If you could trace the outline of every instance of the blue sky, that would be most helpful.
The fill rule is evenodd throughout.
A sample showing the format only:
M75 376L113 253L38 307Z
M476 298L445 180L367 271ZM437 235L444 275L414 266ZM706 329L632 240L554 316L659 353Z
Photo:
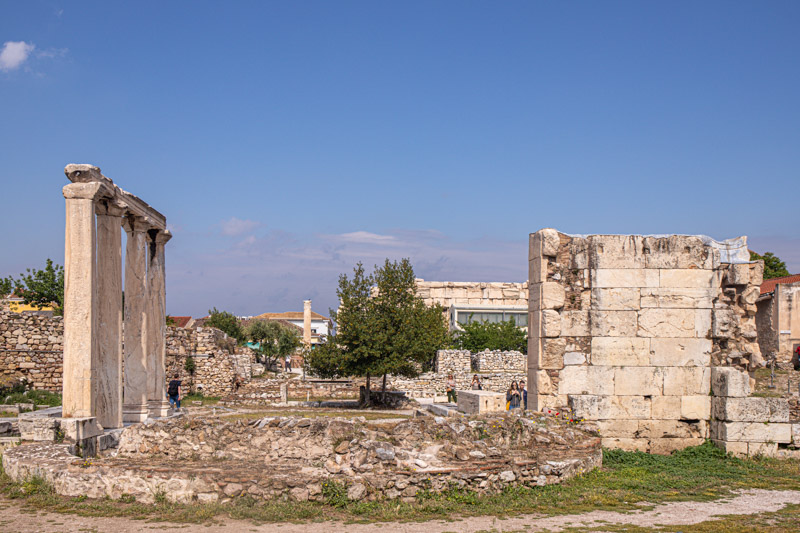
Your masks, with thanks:
M166 215L175 236L167 248L168 313L201 316L212 306L241 314L301 309L305 297L324 315L335 302L336 278L360 260L369 266L388 258L411 257L418 276L432 280L525 280L528 234L546 226L573 233L703 233L719 239L748 234L752 249L775 252L800 273L800 224L797 193L800 175L800 2L469 2L84 2L0 1L0 155L2 184L0 276L15 274L50 257L63 264L65 163L93 163L122 187L142 197Z

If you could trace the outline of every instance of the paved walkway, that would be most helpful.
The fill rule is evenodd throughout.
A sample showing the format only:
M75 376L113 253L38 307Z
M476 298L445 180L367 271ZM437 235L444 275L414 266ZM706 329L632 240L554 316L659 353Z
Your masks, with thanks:
M534 532L543 530L558 531L570 527L601 531L605 524L629 524L645 527L660 525L689 525L711 520L720 515L747 515L777 511L789 504L800 504L800 491L774 491L754 489L740 492L732 498L707 502L675 502L656 505L652 510L629 513L598 511L583 514L548 517L525 515L501 520L491 516L471 517L457 522L433 521L427 522L358 524L324 523L292 524L266 524L257 526L247 522L235 521L211 525L156 523L120 518L82 517L74 515L39 512L31 514L21 511L18 503L8 500L0 500L0 530L9 533L61 533L65 532L130 533L142 531L158 531L173 533L199 530L205 533L240 532L254 532L303 533L309 531L322 531L326 533L364 533L377 530L406 533L429 533L495 531L501 532L518 531Z

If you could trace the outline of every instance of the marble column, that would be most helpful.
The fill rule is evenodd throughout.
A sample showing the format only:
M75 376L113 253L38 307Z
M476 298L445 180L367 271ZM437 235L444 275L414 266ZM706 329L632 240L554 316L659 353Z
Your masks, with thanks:
M95 406L93 380L96 376L98 358L96 354L97 344L94 339L97 327L95 318L97 311L95 202L106 190L101 182L84 183L72 183L62 188L66 201L65 261L64 332L62 403L62 416L66 418L94 416Z
M304 300L303 321L303 342L307 350L310 347L312 338L311 327L311 300Z
M143 218L129 215L122 222L127 235L125 264L124 361L123 411L123 422L139 422L148 418L147 384L146 313L147 291L146 281L147 261L147 230L149 226Z
M96 206L97 258L97 312L95 316L96 338L97 347L95 353L97 360L94 384L95 415L102 428L122 428L122 276L121 253L121 219L124 209L101 200Z
M147 339L148 399L148 404L151 417L162 417L168 415L169 405L166 395L166 376L165 365L166 343L166 312L165 289L165 244L171 237L170 232L152 229L148 231L148 260L147 283L148 312L146 322Z

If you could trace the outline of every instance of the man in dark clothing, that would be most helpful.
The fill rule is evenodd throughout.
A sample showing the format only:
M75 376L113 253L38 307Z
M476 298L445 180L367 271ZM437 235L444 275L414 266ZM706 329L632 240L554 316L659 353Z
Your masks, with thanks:
M527 400L527 390L526 385L524 380L520 380L519 385L520 390L522 391L523 409L526 410L528 409Z
M172 408L173 406L177 409L181 408L180 400L181 402L181 382L179 379L179 373L176 372L173 376L173 379L169 383L167 391L170 405Z

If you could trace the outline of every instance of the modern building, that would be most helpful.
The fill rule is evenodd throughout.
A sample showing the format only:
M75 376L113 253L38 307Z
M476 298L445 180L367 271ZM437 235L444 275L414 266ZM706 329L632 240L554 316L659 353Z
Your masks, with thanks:
M499 322L514 320L517 326L527 329L528 321L528 282L452 282L426 281L422 279L416 279L416 293L429 306L440 304L445 310L451 330L460 329L460 327L471 322Z
M758 341L762 354L768 358L775 353L779 362L787 362L791 357L792 353L800 343L800 273L789 276L770 279L763 282L760 287L760 296L756 303L757 308L756 321L758 332Z
M53 316L54 312L54 306L47 306L39 307L24 303L22 296L16 293L12 293L3 298L0 302L0 310L6 309L14 313L25 314L32 314L46 316Z

